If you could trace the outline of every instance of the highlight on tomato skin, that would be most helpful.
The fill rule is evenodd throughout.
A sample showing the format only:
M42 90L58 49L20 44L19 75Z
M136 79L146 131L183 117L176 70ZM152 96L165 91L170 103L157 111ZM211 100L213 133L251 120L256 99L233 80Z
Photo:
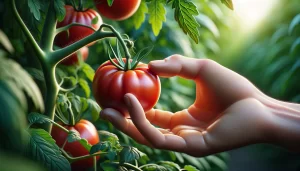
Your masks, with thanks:
M77 23L92 27L96 30L98 30L103 22L101 17L98 13L98 12L92 9L88 9L83 11L78 11L73 7L69 5L65 5L66 13L65 17L62 21L57 23L57 28L60 28L68 25L72 23ZM76 42L81 39L86 37L94 33L94 32L95 31L90 28L81 26L72 26L68 31L64 31L58 34L55 38L55 45L59 46L60 47L64 47ZM97 22L93 24L93 20L97 17ZM96 42L91 42L93 43L88 44L88 46L90 46Z
M83 61L86 61L88 57L89 53L89 51L88 47L85 46L83 47L79 50L71 55L60 62L60 64L66 65L68 66L75 65L79 63L78 58L79 57L78 54L79 52L81 56Z
M107 2L107 0L94 0L95 4L96 7L101 15L109 19L118 21L127 19L133 15L137 10L141 2L141 0L114 0L112 6L109 6Z
M128 93L135 95L141 104L145 112L153 108L156 104L159 98L161 89L160 80L158 76L153 74L149 69L147 64L139 63L137 67L133 70L124 71L117 68L109 61L107 61L98 68L95 74L92 86L94 96L97 102L102 109L107 108L113 108L117 110L122 113L125 117L129 117L128 109L124 101L124 95ZM124 62L127 60L123 58Z
M100 142L99 136L97 130L93 124L90 121L82 119L80 121L73 126L63 125L62 123L58 123L69 130L78 131L81 137L87 140L89 144L94 145ZM90 154L89 153L89 151L84 148L78 141L77 141L69 143L68 141L65 145L63 149L69 154L74 157L82 156ZM56 144L60 147L62 147L65 142L67 138L68 134L58 127L54 125L51 132L51 135L56 142ZM84 171L93 166L93 158L89 158L87 159L81 160L74 162L71 164L72 170ZM97 156L97 160L99 160L100 156Z

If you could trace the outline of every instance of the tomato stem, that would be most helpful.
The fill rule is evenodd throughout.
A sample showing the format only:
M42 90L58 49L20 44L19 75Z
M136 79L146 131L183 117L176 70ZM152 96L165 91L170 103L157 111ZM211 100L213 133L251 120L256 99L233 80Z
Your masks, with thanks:
M97 30L90 26L78 23L72 23L67 25L56 29L55 35L56 35L71 28L73 26L79 26L88 28L94 31L98 31Z
M68 109L67 109L69 116L68 120L69 120L68 126L69 125L74 126L75 124L75 120L74 115L72 109L72 105L70 101L68 101Z
M61 149L62 154L70 161L70 163L76 162L76 161L85 159L90 158L95 156L99 156L105 154L107 154L107 152L99 152L92 154L85 155L77 157L72 157L63 149Z
M93 165L94 171L97 171L97 159L95 155L93 158Z
M79 1L78 11L83 11L83 2L84 1L80 0Z

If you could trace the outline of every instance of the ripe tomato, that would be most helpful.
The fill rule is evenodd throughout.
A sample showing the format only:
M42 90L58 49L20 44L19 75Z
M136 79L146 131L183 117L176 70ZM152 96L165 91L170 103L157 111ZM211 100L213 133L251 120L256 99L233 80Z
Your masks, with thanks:
M98 104L103 108L113 108L121 112L127 117L129 116L127 108L123 100L125 93L131 93L135 95L143 107L144 111L150 110L157 102L159 98L160 94L160 81L158 76L151 73L149 69L147 64L139 63L137 67L133 70L122 71L117 68L109 61L107 61L98 68L95 74L92 87L94 96Z
M101 17L100 16L96 11L92 9L88 9L84 11L77 11L71 6L67 5L65 6L66 12L66 13L65 17L63 21L57 23L57 28L63 27L72 23L77 23L89 26L97 30L103 22ZM69 45L81 39L90 35L95 32L91 29L86 27L80 26L72 26L69 30L69 34L65 31L58 34L55 38L55 44L60 47L64 47ZM98 20L96 24L92 24L93 19L97 17L99 19Z
M141 0L114 0L112 6L110 6L108 5L107 0L94 0L96 7L101 15L106 17L112 20L124 20L128 18L134 14L137 10L140 4Z
M66 65L73 65L78 64L78 56L76 51L75 53L74 53L67 58L60 62L61 64ZM85 46L83 47L79 50L79 52L81 55L83 59L84 62L87 58L88 57L89 51L88 47Z
M85 139L92 145L99 143L99 137L96 129L94 125L90 122L82 119L76 125L72 126L63 125L66 129L71 130L75 130L79 132L81 137ZM78 141L71 143L67 142L63 149L69 154L75 157L81 156L89 154L89 151L84 148ZM62 147L67 137L67 133L62 130L58 127L54 125L53 126L51 134L54 140L56 140L56 144L60 147ZM93 158L89 158L87 159L81 160L74 162L71 164L72 170L85 170L93 166ZM98 161L99 157L97 157Z

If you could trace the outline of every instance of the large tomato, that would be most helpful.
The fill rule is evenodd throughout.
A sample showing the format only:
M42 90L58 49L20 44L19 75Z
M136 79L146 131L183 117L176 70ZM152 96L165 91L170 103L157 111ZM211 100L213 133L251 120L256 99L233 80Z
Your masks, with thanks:
M77 11L71 6L67 5L65 6L66 12L65 19L64 17L63 21L57 23L57 28L63 27L72 23L77 23L89 26L97 30L103 22L101 17L100 16L96 11L92 9L88 9L84 11ZM69 45L81 39L90 35L95 32L91 29L86 27L80 26L73 26L69 29L69 33L66 31L60 33L56 36L55 40L55 44L60 47L64 47ZM97 23L92 22L94 18L98 18Z
M109 61L107 61L98 68L95 75L92 87L94 96L98 104L103 108L113 108L121 112L127 117L129 116L128 111L123 98L126 93L131 93L135 95L141 104L144 110L147 111L151 109L157 102L159 98L160 94L160 81L158 76L151 73L149 69L147 64L139 63L137 67L133 70L122 71L117 68Z
M81 137L85 139L92 145L99 143L99 137L96 129L94 125L90 122L82 119L77 124L73 126L62 125L67 129L70 130L74 130L78 131ZM89 151L84 148L78 141L76 141L71 143L67 142L63 148L66 152L74 157L82 156L84 155L88 155ZM58 127L54 125L52 129L51 136L55 139L58 146L62 147L67 137L67 133L62 130ZM89 158L87 159L81 160L74 162L71 164L72 170L85 170L93 166L93 158ZM98 161L99 157L97 157Z
M77 52L74 53L67 58L61 61L60 63L64 65L73 65L78 64L78 55L77 53L79 52L81 55L84 62L87 58L89 53L89 51L88 47L85 46L83 47Z
M106 17L112 20L124 20L128 18L134 14L137 10L140 4L141 0L114 0L112 6L110 6L108 5L107 0L94 0L96 7L101 15Z

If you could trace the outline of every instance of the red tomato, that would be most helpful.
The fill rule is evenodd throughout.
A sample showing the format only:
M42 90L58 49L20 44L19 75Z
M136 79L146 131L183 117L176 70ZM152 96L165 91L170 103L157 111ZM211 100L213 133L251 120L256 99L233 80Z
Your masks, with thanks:
M114 0L112 6L109 6L107 2L107 0L94 0L96 7L101 15L106 17L112 20L124 20L132 16L137 10L140 4L141 0Z
M60 62L61 64L66 65L73 65L78 64L78 54L77 56L78 51L74 53L67 58ZM85 46L83 47L79 50L79 52L81 55L83 59L84 62L87 58L89 53L89 51L88 47Z
M81 137L85 139L92 145L99 143L99 137L96 129L94 125L90 122L82 119L77 123L75 124L77 125L71 126L63 125L66 129L71 130L75 130L79 132ZM63 149L69 154L75 157L81 156L89 154L89 151L84 148L78 141L70 143L67 142ZM62 130L58 127L54 125L52 129L51 134L54 140L56 140L56 144L60 147L62 147L67 137L67 133ZM89 158L87 159L81 160L74 162L71 164L72 170L85 170L93 166L93 158ZM98 161L99 157L97 157Z
M101 17L100 16L96 11L92 9L88 9L84 11L77 11L71 6L67 5L65 6L66 12L66 13L65 17L63 21L57 23L57 28L63 27L72 23L77 23L89 26L97 30L103 22ZM55 44L60 47L64 47L69 45L81 39L90 35L95 32L91 29L86 27L80 26L74 26L69 29L69 34L65 31L58 34L55 39ZM96 24L92 24L93 19L95 18L98 17L98 20Z
M121 112L127 117L129 116L127 108L123 100L125 93L131 93L135 95L143 107L144 111L150 110L157 102L159 98L160 94L160 81L158 76L150 72L147 64L139 63L137 67L133 70L124 71L120 70L113 65L110 61L107 61L98 68L95 74L92 87L94 96L98 104L103 108L113 108Z

